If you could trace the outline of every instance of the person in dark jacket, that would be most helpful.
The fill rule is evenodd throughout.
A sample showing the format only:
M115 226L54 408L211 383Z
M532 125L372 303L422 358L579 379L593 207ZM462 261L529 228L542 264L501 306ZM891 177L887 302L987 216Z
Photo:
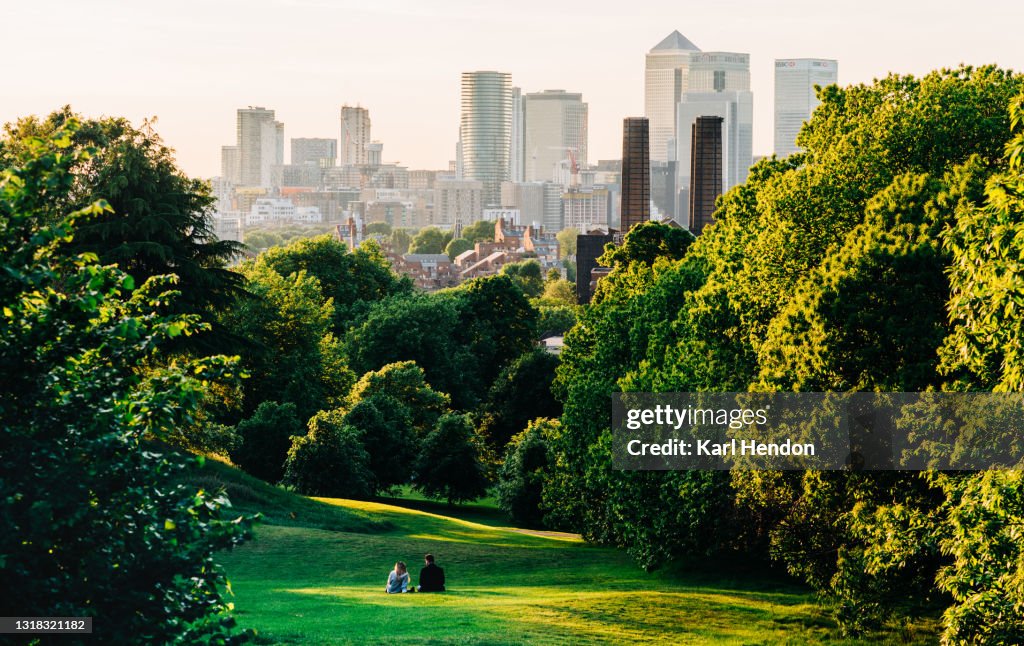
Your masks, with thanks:
M418 590L421 592L445 592L445 579L444 570L436 565L434 556L431 554L426 554L424 558L426 566L421 569L419 580L419 586Z

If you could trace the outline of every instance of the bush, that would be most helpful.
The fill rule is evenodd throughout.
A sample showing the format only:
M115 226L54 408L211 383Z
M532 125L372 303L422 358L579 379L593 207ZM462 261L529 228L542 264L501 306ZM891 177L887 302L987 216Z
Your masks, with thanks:
M307 495L353 498L365 498L371 496L373 477L369 467L369 457L360 440L358 430L343 424L344 416L341 410L319 412L309 422L309 431L306 435L293 438L285 466L284 483Z
M239 423L236 430L240 442L235 450L231 452L231 459L245 471L268 482L275 483L282 479L284 471L284 463L292 443L292 436L303 435L303 426L297 415L294 403L279 404L275 402L262 402L253 416Z

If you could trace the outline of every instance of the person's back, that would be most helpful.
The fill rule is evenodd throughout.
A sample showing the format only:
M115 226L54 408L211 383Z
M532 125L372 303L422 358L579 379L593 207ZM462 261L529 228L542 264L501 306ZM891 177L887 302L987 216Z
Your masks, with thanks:
M396 563L395 567L389 574L388 581L386 587L386 592L392 594L406 592L408 588L410 578L404 563L400 561Z
M419 592L445 592L445 579L444 570L435 564L433 555L429 554L425 556L425 567L421 569L419 581Z

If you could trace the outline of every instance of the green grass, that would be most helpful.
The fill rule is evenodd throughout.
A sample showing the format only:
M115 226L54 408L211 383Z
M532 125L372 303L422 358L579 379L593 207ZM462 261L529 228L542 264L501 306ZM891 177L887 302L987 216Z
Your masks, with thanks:
M238 506L252 511L265 503L273 507L269 522L258 527L255 540L221 557L231 581L238 620L242 626L257 629L259 643L310 644L572 644L605 643L756 644L856 643L839 639L835 626L806 589L753 567L749 572L731 563L665 573L646 574L619 551L587 545L572 535L547 537L499 526L489 503L451 509L421 500L392 499L394 503L305 498L246 479L225 465L212 465L212 473L232 491L252 493ZM415 582L425 552L433 552L448 575L449 593L385 595L383 589L387 574L397 559L408 562ZM935 644L934 633L917 626L878 636L870 642ZM496 522L487 525L467 519L482 515ZM207 466L200 475L214 485ZM300 510L292 519L290 507Z

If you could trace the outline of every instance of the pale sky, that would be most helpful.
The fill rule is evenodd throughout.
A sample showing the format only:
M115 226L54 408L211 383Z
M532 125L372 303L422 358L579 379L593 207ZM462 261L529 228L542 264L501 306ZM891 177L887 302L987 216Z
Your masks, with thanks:
M2 40L5 60L0 92L0 123L28 114L44 114L66 103L88 116L121 115L138 122L156 114L157 128L187 173L206 177L220 174L220 147L235 142L235 109L254 104L272 109L285 124L286 158L291 137L338 137L338 107L345 102L370 109L373 138L384 142L384 160L417 169L444 169L454 153L458 125L460 72L487 69L511 72L513 84L528 92L555 89L581 92L589 105L590 161L620 157L622 118L643 115L644 54L675 28L705 51L750 52L755 115L754 154L772 151L773 58L814 57L839 59L839 84L868 82L891 71L919 74L944 66L993 63L1024 71L1024 4L1021 0L961 1L935 0L781 1L727 0L520 0L500 3L486 0L210 0L144 1L92 0L4 0Z

